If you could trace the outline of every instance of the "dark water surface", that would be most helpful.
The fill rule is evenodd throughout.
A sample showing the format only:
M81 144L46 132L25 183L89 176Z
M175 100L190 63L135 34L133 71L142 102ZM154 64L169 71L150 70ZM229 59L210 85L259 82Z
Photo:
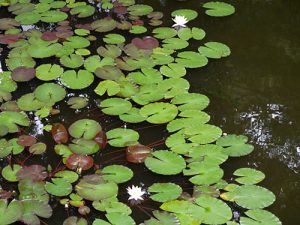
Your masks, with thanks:
M212 61L204 68L196 70L189 70L187 78L191 85L191 92L198 92L207 95L212 102L206 111L211 115L211 123L221 127L225 133L246 134L256 150L249 156L228 160L223 167L228 180L234 170L241 167L251 167L259 169L266 174L266 178L261 185L270 189L277 197L276 202L268 209L279 217L285 225L300 225L300 174L300 56L300 0L262 0L226 1L236 6L236 12L233 16L221 18L213 18L205 15L201 7L202 1L198 0L189 0L185 2L181 2L174 0L145 0L140 2L152 5L156 10L165 12L165 26L171 26L172 22L168 15L174 10L180 8L189 8L197 10L199 14L197 21L191 21L189 25L203 28L207 34L205 41L220 41L231 47L232 53L230 57L220 60ZM87 113L88 109L83 110L75 113L63 104L59 106L63 113L49 122L63 121L67 126L79 118L91 118L99 120L105 130L123 126L121 122L109 117L101 117L99 110ZM171 180L182 184L184 180L180 177L165 177L152 174L142 166L126 165L135 170L135 176L131 183L137 185L144 184L146 188L154 182ZM144 145L163 139L166 133L164 125L145 129L146 123L138 126L129 126L138 129ZM112 151L111 147L99 155L98 162L103 166L113 163L125 163L124 157L113 159L121 153L107 154ZM67 216L65 210L54 199L55 215L49 220L43 220L51 225L60 225ZM158 204L146 201L143 205L144 209L134 207L134 217L143 220L148 217L146 208L157 208ZM39 136L39 140L47 142L47 138L41 135L41 122L37 119L31 133ZM53 165L59 161L59 157L54 155L43 158L45 165L49 163ZM121 187L121 200L126 201L126 187ZM24 86L21 94L33 91ZM192 47L195 51L199 44L195 42ZM95 108L95 103L91 103L89 109ZM95 216L94 212L89 217Z

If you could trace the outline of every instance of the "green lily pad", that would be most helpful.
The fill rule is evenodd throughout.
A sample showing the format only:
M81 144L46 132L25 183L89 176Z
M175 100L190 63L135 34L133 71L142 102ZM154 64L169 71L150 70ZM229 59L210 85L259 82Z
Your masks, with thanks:
M59 77L63 74L63 70L64 71L62 67L56 64L43 64L38 67L37 66L36 73L36 77L41 80L46 81L54 80L55 79Z
M153 33L155 38L162 39L166 39L171 38L177 35L177 31L173 28L165 27L158 27L160 28L156 28L151 32Z
M147 121L154 124L159 124L166 123L171 121L177 116L178 110L176 106L172 104L168 103L151 103L141 108L140 113L142 116L147 117Z
M13 80L12 80L11 76L11 72L3 72L1 73L0 74L0 92L1 90L3 91L12 92L16 90L17 88L17 83Z
M222 132L222 130L218 127L213 125L207 124L193 124L184 130L184 133L188 136L189 136L188 140L194 143L201 144L206 144L211 143L215 141L221 136Z
M151 6L142 4L134 4L136 5L132 5L127 8L128 11L130 15L137 16L142 16L147 15L153 11L153 8Z
M133 177L133 173L132 170L127 167L120 165L111 165L105 167L101 170L101 174L104 180L114 182L118 184L127 182L128 181Z
M17 100L17 104L20 109L26 111L34 111L39 109L45 105L45 104L38 100L36 98L34 94L35 93L29 93L22 96Z
M107 34L103 39L104 42L108 44L121 44L125 42L126 40L124 36L119 34L115 34L111 33L113 34Z
M71 15L78 15L78 18L83 18L88 17L94 14L95 12L95 8L93 6L89 5L81 5L77 6L71 9L70 12Z
M116 129L111 130L106 133L108 140L108 142L111 146L116 147L124 147L134 145L136 144L139 138L139 133L131 129L116 128Z
M163 42L162 46L164 47L164 48L177 50L186 48L189 44L188 42L182 39L176 38L167 38L169 39L164 39Z
M159 71L155 69L151 68L142 68L141 71L136 72L132 72L127 75L127 79L137 84L142 85L154 83L158 83L162 81L162 77Z
M87 106L88 105L88 101L89 101L87 98L83 97L71 97L67 102L67 104L71 107L69 108L76 109L81 109Z
M112 66L114 65L114 61L113 58L109 57L106 57L101 60L100 56L94 55L89 57L84 61L84 66L87 70L91 72L95 72L97 68L100 68L106 66Z
M97 32L108 32L113 30L117 27L117 23L114 19L110 18L103 18L105 19L100 19L93 22L91 24L92 29L93 29Z
M135 34L141 34L147 32L147 28L141 25L133 25L129 31L130 33Z
M8 141L7 141L4 139L0 139L0 157L4 158L10 154L16 155L24 151L24 147L18 144L18 140L17 138L13 138Z
M106 91L109 97L115 95L120 92L121 89L119 84L117 82L110 80L103 80L105 81L101 81L95 89L95 93L101 96L105 94Z
M145 121L147 117L141 115L140 113L140 109L132 107L129 111L123 114L119 115L119 117L122 121L130 123L139 123Z
M81 139L74 139L70 145L69 143L69 147L73 153L90 155L98 152L100 148L96 141L90 140L88 140L80 138Z
M39 142L37 143L36 143L31 146L30 145L29 151L31 154L36 155L43 154L47 149L47 145L45 143Z
M255 209L253 210L249 210L244 213L249 217L244 217L243 215L240 219L241 224L246 225L256 225L260 224L273 225L282 225L281 221L272 213L268 211L259 209Z
M205 7L206 9L205 13L210 16L216 17L220 17L227 16L231 15L235 13L235 7L230 4L224 2L220 2L216 1L217 2L208 2L203 5L204 9Z
M41 15L39 13L33 12L25 12L20 14L15 17L15 20L23 25L29 25L37 23L41 18Z
M175 59L176 62L181 65L187 68L199 68L207 65L208 61L208 59L204 56L199 53L198 53L191 51L184 51L186 52L181 52L176 56L179 57Z
M106 65L101 67L100 67L95 70L95 75L100 78L106 80L117 80L122 77L124 76L123 72L118 68L114 66L110 65Z
M180 186L173 183L155 183L149 187L148 190L151 193L155 193L150 196L150 197L152 200L160 202L165 202L177 199L181 194L182 193L182 189Z
M45 190L52 195L61 197L69 195L72 191L72 187L71 183L62 178L52 178L52 182L54 183L48 182L46 182L45 186Z
M129 216L123 213L107 213L106 216L110 223L113 224L118 225L116 224L129 225L134 225L136 224L133 219Z
M157 211L153 211L153 218L152 216L149 220L145 220L144 223L143 223L139 225L176 225L177 221L177 217L173 214L161 211L155 210Z
M8 132L10 133L14 133L19 131L19 129L18 125L23 126L29 126L29 120L26 114L18 112L13 112L5 111L0 113L0 124L5 126L8 128Z
M19 219L22 221L26 224L40 224L40 221L38 217L47 218L51 217L52 213L52 210L49 204L46 203L39 200L26 199L21 201L22 204L24 209L24 212L21 218Z
M86 70L80 70L77 72L74 70L67 70L69 71L65 71L60 77L60 79L63 85L67 87L67 88L79 90L77 89L83 89L88 87L93 83L94 79L94 77L92 73Z
M2 172L2 175L6 180L10 182L14 182L18 181L18 179L16 175L18 171L23 167L17 164L13 164L12 166L8 165L2 169L1 174Z
M189 21L193 20L193 19L197 18L198 14L195 10L189 9L180 9L173 11L171 15L173 16L171 17L179 16L183 16Z
M186 165L184 159L179 155L173 152L164 150L161 150L153 152L151 156L146 158L145 162L145 166L150 170L155 173L165 175L173 175L181 173L183 169L184 169Z
M60 101L64 99L66 95L66 92L64 88L56 84L52 83L44 83L36 88L34 92L36 99L44 103L55 103Z
M73 183L77 181L79 177L77 173L72 171L66 170L62 170L64 171L60 171L56 173L55 174L54 176L58 178L60 178L69 183Z
M246 143L248 140L248 138L246 136L242 135L226 135L228 136L224 136L217 140L216 144L221 146L225 148L224 152L230 156L232 157L236 157L243 156L249 154L254 150L254 146Z
M236 177L237 176L239 177L235 179L238 183L243 184L249 185L252 184L256 184L260 182L265 178L265 174L262 172L258 170L250 168L239 168L233 173Z
M65 13L60 11L54 10L48 10L50 11L46 11L41 14L41 16L40 20L47 23L56 23L67 19L68 15Z
M42 43L42 44L38 42L38 43L28 46L27 51L30 56L34 58L47 58L55 55L61 50L62 46L61 44L57 43L49 44L51 43Z
M130 101L125 100L121 98L110 98L105 100L100 103L100 106L103 112L104 113L110 115L120 115L125 113L129 111L132 107L132 105Z
M89 140L89 139L93 139L96 135L98 133L102 130L101 126L97 121L89 119L80 119L82 120L78 120L71 125L68 130L71 136L75 138L83 138Z
M163 81L159 83L158 88L162 91L164 92L164 98L167 99L173 98L178 95L185 94L183 93L188 93L188 89L190 88L190 84L189 83L186 79L180 78L167 78L169 79L164 79Z
M172 78L177 78L182 77L186 75L186 71L185 67L177 63L169 63L171 64L161 66L160 68L160 72L165 76Z
M196 40L202 40L205 36L206 34L204 30L196 27L191 28L193 29L189 28L181 28L178 32L178 36L179 38L187 41L188 40L192 38Z
M222 57L226 57L230 55L231 53L231 52L230 48L226 45L222 43L216 42L208 42L204 44L206 45L204 46L200 46L198 49L199 52L203 55L209 58L213 58L218 59Z
M64 66L70 68L77 68L82 66L84 62L84 60L82 56L76 54L72 54L70 55L66 55L61 57L60 59L60 63Z
M14 200L12 201L8 204L7 200L1 199L0 200L0 214L1 212L0 223L2 225L2 224L5 225L12 224L19 220L23 214L23 209L22 205L20 201Z
M119 46L113 45L105 45L105 48L104 46L100 46L97 50L97 52L100 56L105 57L111 58L113 59L119 57L121 55L122 51Z

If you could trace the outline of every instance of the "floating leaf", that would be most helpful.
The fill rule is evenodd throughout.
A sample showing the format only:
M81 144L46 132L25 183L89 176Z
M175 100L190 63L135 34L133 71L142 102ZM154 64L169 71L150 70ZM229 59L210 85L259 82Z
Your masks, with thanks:
M93 83L94 79L94 77L92 73L86 70L80 70L76 72L75 70L67 70L69 71L65 71L60 77L60 79L64 86L65 86L68 88L77 90L79 89L83 89L88 87Z
M222 132L222 130L218 127L213 125L207 124L193 124L184 130L184 133L189 136L188 140L194 143L201 144L206 144L211 143L215 141L221 136Z
M177 199L181 194L182 193L182 189L180 186L173 183L155 183L149 187L148 190L151 193L155 193L150 196L150 197L152 200L160 202L165 202Z
M83 57L79 55L73 54L69 55L66 55L61 57L60 59L60 63L64 66L70 68L77 68L82 66L84 62Z
M1 173L3 177L4 178L8 181L10 182L14 182L18 181L18 179L16 175L19 170L21 170L22 166L21 166L17 164L13 164L12 166L8 165L2 169Z
M192 38L196 40L202 40L205 36L206 34L204 30L196 27L191 28L193 29L187 28L181 28L178 32L178 36L179 38L187 41L188 40Z
M97 20L91 23L91 25L92 29L93 29L98 32L106 32L111 31L115 29L117 25L117 23L114 19L110 18L107 17L107 18Z
M185 67L177 63L169 63L171 64L161 66L160 68L160 72L165 76L173 78L177 78L185 76L186 72L186 71Z
M51 130L52 136L55 142L60 144L61 143L66 143L68 142L68 138L69 138L68 132L64 125L60 123L54 123Z
M156 124L166 123L172 120L177 116L178 110L176 106L172 104L166 103L151 103L141 108L140 113L143 117L144 116L148 118L146 120L151 123Z
M1 212L0 223L2 225L2 224L5 225L12 224L19 220L23 214L23 209L22 205L20 201L14 200L12 201L8 204L7 200L1 199L0 200L0 214Z
M205 43L205 46L200 46L198 49L199 52L203 55L209 58L213 58L218 59L222 57L226 57L230 55L231 51L229 47L226 45L222 43L216 42L209 42Z
M141 25L133 25L130 30L129 32L133 34L141 34L146 32L147 30L147 28Z
M96 134L102 130L101 126L100 125L97 121L89 119L82 119L73 123L69 128L69 132L72 137L76 138L93 139L96 135Z
M81 5L77 6L71 9L70 12L71 15L78 15L78 18L83 18L88 17L94 14L95 10L95 8L93 6L89 5Z
M135 225L136 224L133 219L129 216L123 213L118 213L112 212L114 213L107 213L106 216L110 223L113 224L132 225Z
M119 115L119 117L122 121L130 123L139 123L145 121L147 117L141 115L140 113L140 109L132 107L129 111L123 114Z
M265 224L276 225L280 225L282 224L280 220L272 213L268 211L259 209L255 209L253 210L249 210L244 213L249 217L244 217L243 215L240 219L241 224L246 225L250 225Z
M106 91L109 97L115 95L121 91L120 86L117 82L110 80L103 80L105 81L101 81L95 89L95 93L101 96L105 94Z
M152 32L154 33L154 37L158 38L159 39L164 39L171 38L175 36L176 36L177 33L175 29L167 27L158 27L160 28L155 28Z
M142 145L138 143L138 144L131 146L127 147L126 150L126 159L128 162L137 163L143 163L148 156L152 153L152 149L150 147L143 145Z
M187 68L199 68L204 66L207 65L208 61L208 59L204 56L199 53L194 52L190 51L184 51L186 52L181 52L176 56L179 57L175 59L176 62Z
M144 221L145 222L139 225L177 225L175 224L179 222L178 221L177 217L173 214L165 212L157 211L153 211L153 217L148 220Z
M125 100L121 98L110 98L105 100L100 103L100 107L102 108L103 113L110 115L120 115L125 113L129 111L132 107L132 105L130 101Z
M72 140L72 144L69 144L69 148L71 149L73 153L82 154L90 155L95 153L99 151L100 147L99 146L95 141L91 140L82 139L80 138L81 139L76 139Z
M47 145L45 143L39 142L37 143L36 143L31 146L30 145L29 152L34 155L42 154L46 151L47 147Z
M29 25L37 23L41 18L41 15L35 12L25 12L23 13L22 13L16 16L15 19L18 22L23 25Z
M209 104L209 100L207 96L201 94L195 93L188 93L184 94L181 94L174 97L171 102L172 103L176 105L180 105L178 106L178 110L182 111L195 109L196 110L201 110L205 109L208 105Z
M55 177L61 178L66 181L70 183L73 183L77 181L79 177L78 174L72 171L66 170L62 170L64 171L60 171L56 173L55 172Z
M228 136L224 136L217 140L217 145L219 145L223 147L225 147L224 153L228 154L229 156L234 157L243 156L249 154L254 150L254 146L246 143L248 140L248 138L246 136L242 135L226 135Z
M239 177L235 179L238 183L243 184L249 185L252 184L256 184L262 181L265 177L264 173L258 170L250 168L239 168L233 173L236 177L237 176Z
M46 218L50 218L52 214L52 210L50 206L46 203L39 200L26 199L21 201L24 209L24 212L21 218L19 219L22 221L26 224L40 224L40 221L38 217Z
M28 166L25 166L20 170L17 172L17 176L18 180L24 180L29 179L33 181L41 181L45 179L48 175L48 173L46 172L44 167L40 165L32 165Z
M232 15L235 11L235 7L230 4L224 2L220 2L216 1L217 2L208 2L203 5L203 7L207 9L205 12L207 15L215 17L220 17Z
M165 48L170 49L179 50L177 49L182 49L186 48L189 44L188 42L182 39L176 38L167 38L169 39L164 39L163 42L162 46Z
M159 44L158 40L150 36L147 36L142 38L136 38L132 39L131 43L135 45L137 47L141 49L150 50L151 50L159 46Z
M109 141L108 142L111 146L118 147L124 147L134 145L136 144L139 138L139 133L133 130L129 129L116 128L116 129L111 130L106 133Z
M76 109L81 109L87 106L88 104L88 99L84 97L71 97L67 102L67 104L71 107L69 108Z
M35 77L36 73L35 69L31 68L22 67L18 67L13 70L11 75L12 79L18 82L26 82L31 80Z
M132 72L127 75L127 79L128 79L133 82L140 85L152 84L153 83L158 83L162 81L162 77L159 71L155 69L151 68L143 68L142 67L141 72Z
M165 175L173 175L181 173L183 169L184 169L186 165L184 160L181 156L169 151L164 150L160 150L152 153L152 156L148 157L145 161L145 166L150 170L155 173Z
M96 69L95 74L98 77L105 80L107 79L110 80L116 80L121 77L124 76L123 72L118 68L114 66L109 65L105 65L105 66Z
M127 8L128 11L130 15L137 16L142 16L147 15L153 11L153 8L151 6L142 4L134 4L136 5L132 5Z
M34 92L35 96L37 99L38 100L45 103L51 103L53 104L62 100L63 100L66 94L66 92L64 88L56 84L52 83L44 83L36 88Z
M120 165L111 165L105 167L101 170L101 174L104 180L117 183L117 184L124 183L128 181L133 177L133 173L132 170L127 167Z
M64 71L63 68L56 64L43 64L39 66L38 66L36 70L36 77L41 80L46 81L54 80L62 75Z
M23 126L29 126L29 121L28 117L24 114L19 112L15 112L3 111L5 112L0 112L0 124L5 126L8 128L8 132L10 133L14 133L19 131L19 129L18 125Z
M67 168L74 170L79 170L77 169L83 170L87 170L91 168L93 166L94 162L93 158L90 156L83 155L81 154L76 154L74 153L68 157L66 161L66 164ZM72 183L71 181L70 183Z
M173 11L171 15L173 16L171 17L179 16L183 16L189 21L193 20L194 19L198 16L198 14L195 10L189 9L180 9Z
M17 143L22 146L27 147L29 147L36 143L37 141L35 137L30 135L20 135L18 138Z
M75 216L72 216L68 217L68 218L64 220L63 225L88 225L88 224L87 220L83 218L79 218Z
M126 41L125 37L119 34L115 34L111 33L112 34L107 34L103 39L104 42L108 44L121 44L125 42Z
M48 10L50 11L43 12L41 15L41 16L40 20L47 23L56 23L64 20L67 19L68 15L65 13L60 11L52 10Z
M52 178L52 182L54 183L48 182L46 182L45 186L45 190L52 195L61 197L64 196L69 195L72 191L72 185L67 181L61 178Z

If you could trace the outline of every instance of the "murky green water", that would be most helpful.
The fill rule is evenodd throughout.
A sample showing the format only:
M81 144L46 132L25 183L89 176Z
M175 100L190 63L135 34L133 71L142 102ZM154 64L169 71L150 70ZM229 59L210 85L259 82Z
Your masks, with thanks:
M269 209L281 219L284 225L298 225L300 220L300 198L298 192L300 188L300 93L298 89L300 82L300 0L261 0L225 1L234 4L237 12L232 16L224 18L212 18L205 15L199 0L190 0L183 2L172 0L143 0L147 4L152 4L156 10L162 11L167 15L176 8L191 8L201 12L197 21L191 21L190 26L198 25L207 32L206 41L220 41L231 47L232 53L230 57L216 61L211 61L207 67L197 70L190 70L187 77L191 84L191 92L199 92L207 95L211 101L208 111L212 118L210 123L222 127L223 131L229 133L246 134L257 149L249 156L229 160L224 166L228 179L236 168L248 166L259 169L266 174L266 178L262 185L273 191L277 197L276 201ZM95 113L86 114L84 110L75 114L62 105L61 109L65 112L51 122L62 121L68 125L80 117L88 117L100 120L106 130L123 125L122 123ZM164 126L147 129L142 129L145 124L134 128L139 129L144 145L161 139L165 135ZM137 184L142 183L146 185L165 178L148 173L142 166L131 166L135 171L135 177L132 183ZM59 211L47 223L53 225L62 223L67 214L60 205L54 209ZM107 155L103 151L100 163L109 164L111 159L119 154ZM135 208L135 215L141 219L149 217L141 209ZM52 158L44 158L46 164L58 158L54 154ZM38 120L32 132L39 133ZM145 202L144 207L156 208L155 205ZM166 16L166 25L172 25L171 19ZM172 181L185 182L174 177ZM126 199L125 187L121 187ZM190 47L195 49L199 44Z

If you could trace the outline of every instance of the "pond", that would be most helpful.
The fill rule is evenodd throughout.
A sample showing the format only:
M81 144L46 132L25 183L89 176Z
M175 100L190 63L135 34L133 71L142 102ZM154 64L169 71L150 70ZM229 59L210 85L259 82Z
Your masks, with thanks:
M20 6L32 15L19 18L23 30L29 31L25 39L30 45L25 47L30 59L18 52L16 59L9 55L14 49L23 45L15 36L16 29L10 29L12 36L6 39L1 37L4 32L0 28L1 70L6 71L22 63L35 68L43 64L60 64L53 74L44 75L49 68L36 69L33 76L31 70L14 71L18 89L12 93L11 100L18 100L18 107L27 112L30 124L23 119L0 115L0 169L0 212L4 212L7 202L17 199L10 203L15 209L6 208L6 217L0 218L0 224L65 224L122 225L143 223L147 225L208 224L236 224L240 221L247 225L258 224L249 212L254 212L263 217L261 224L281 224L274 215L260 209L267 210L277 216L284 225L299 225L300 198L298 194L300 177L300 94L299 90L300 52L300 2L296 0L251 0L245 1L223 0L235 7L235 14L219 17L206 15L202 5L209 1L187 0L136 0L136 5L144 4L164 13L162 20L160 12L147 17L149 7L141 6L131 10L131 17L127 15L130 10L122 5L112 5L110 0L102 0L102 7L91 1L97 12L89 16L90 8L72 10L67 23L60 21L65 20L64 15L47 15L48 4L54 4L52 0L41 0L38 16L33 15L29 6ZM154 37L136 40L131 46L122 47L125 37L127 45L135 37L153 36L151 23L165 27L173 27L172 12L179 9L191 9L199 12L196 19L192 12L182 14L189 18L187 25L195 28L194 38L186 38L183 33L177 40L167 40L173 38L171 30L164 30ZM37 28L43 32L52 31L44 36L44 41L51 42L53 49L43 47L40 35L30 31ZM3 5L0 9L0 18L16 17ZM110 29L113 25L112 19L132 22L118 26L125 30ZM58 53L61 44L77 49L76 54L65 52ZM182 51L195 51L192 55L180 60L175 56ZM78 23L83 24L73 36L86 37L76 40L68 37ZM159 68L170 64L175 59L178 66L170 72ZM186 125L176 121L178 110L187 117ZM12 121L22 120L16 131L5 133L7 127L14 129ZM134 200L128 200L130 187L137 191ZM240 170L240 180L232 173L241 168L252 168L256 170ZM123 63L107 55L125 56ZM217 42L216 47L204 48L206 42ZM181 131L188 142L180 147ZM134 0L119 0L129 8ZM97 58L87 60L91 53L105 59L101 61ZM96 23L104 15L109 15L108 21ZM156 52L156 61L148 58L152 51ZM98 12L100 7L113 8L114 13L110 10ZM110 51L99 46L118 46ZM140 109L127 116L132 106ZM82 69L81 74L63 72ZM55 29L61 37L52 39ZM189 104L188 110L183 110L182 102ZM15 0L16 5L30 1L24 0ZM8 141L19 139L11 148ZM188 86L190 93L201 93L202 95L185 94ZM4 96L0 81L0 101ZM133 24L135 28L128 32L126 27ZM11 164L17 164L15 171L10 168ZM183 28L175 27L175 35ZM70 8L74 7L72 1L67 1ZM163 43L164 49L154 50ZM15 111L16 105L6 106ZM27 59L20 63L17 57ZM130 83L122 77L123 71ZM143 25L149 30L144 34ZM143 74L133 73L142 69ZM81 11L84 18L78 18ZM10 49L4 42L10 42ZM32 58L36 65L30 65ZM203 46L202 50L197 51L199 46ZM132 14L141 15L139 19ZM56 7L61 8L61 1ZM11 11L21 10L17 7Z

